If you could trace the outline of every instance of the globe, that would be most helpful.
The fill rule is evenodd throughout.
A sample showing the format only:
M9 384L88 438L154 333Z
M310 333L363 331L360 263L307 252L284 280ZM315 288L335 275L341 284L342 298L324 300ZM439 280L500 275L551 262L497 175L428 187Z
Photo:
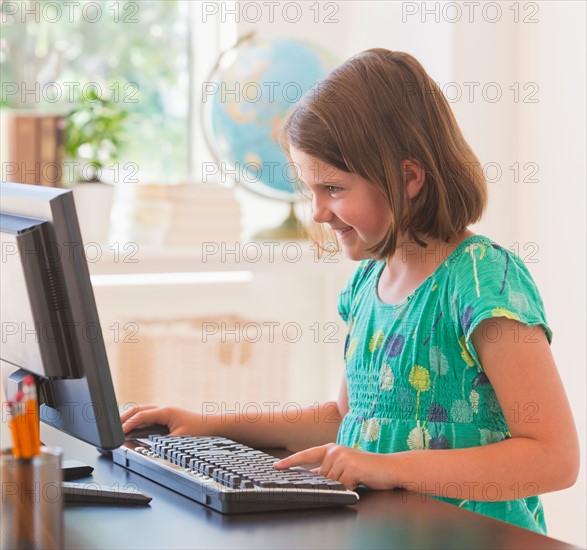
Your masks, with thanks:
M205 134L209 147L220 164L221 171L234 176L237 182L250 190L266 197L293 202L297 197L295 187L296 171L289 163L278 142L280 126L288 110L295 103L333 68L336 62L332 54L313 44L287 38L257 39L251 34L239 41L235 47L221 55L203 89L203 113Z

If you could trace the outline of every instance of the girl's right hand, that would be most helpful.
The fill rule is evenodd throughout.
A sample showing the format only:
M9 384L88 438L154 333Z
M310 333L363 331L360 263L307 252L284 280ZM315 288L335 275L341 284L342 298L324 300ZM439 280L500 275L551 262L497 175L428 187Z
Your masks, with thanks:
M165 407L150 405L134 405L120 414L124 434L128 433L132 429L147 425L158 424L167 426L171 435L212 435L212 430L211 423L203 421L202 415L176 407Z

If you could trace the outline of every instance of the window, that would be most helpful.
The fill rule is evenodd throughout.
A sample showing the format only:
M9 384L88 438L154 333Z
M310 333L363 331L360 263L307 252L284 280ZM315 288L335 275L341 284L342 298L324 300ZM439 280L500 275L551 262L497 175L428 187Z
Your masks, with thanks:
M199 101L197 88L220 51L222 37L227 40L226 27L221 31L213 21L203 24L198 2L166 0L150 1L41 1L1 2L0 64L1 104L3 108L29 109L67 113L72 109L71 103L93 91L110 99L129 113L126 123L119 161L101 177L106 181L171 182L185 180L195 173L204 152L199 132L198 109L193 103Z

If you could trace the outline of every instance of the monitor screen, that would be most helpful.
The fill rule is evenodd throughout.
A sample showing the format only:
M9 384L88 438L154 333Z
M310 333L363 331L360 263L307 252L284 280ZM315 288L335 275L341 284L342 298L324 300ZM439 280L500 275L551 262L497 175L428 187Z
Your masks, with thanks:
M4 390L9 395L15 392L25 375L33 374L37 382L40 405L40 420L83 441L107 450L120 446L124 440L114 391L73 199L71 191L49 187L1 182L0 187L0 232L2 260L0 264L0 310L1 332L0 361Z

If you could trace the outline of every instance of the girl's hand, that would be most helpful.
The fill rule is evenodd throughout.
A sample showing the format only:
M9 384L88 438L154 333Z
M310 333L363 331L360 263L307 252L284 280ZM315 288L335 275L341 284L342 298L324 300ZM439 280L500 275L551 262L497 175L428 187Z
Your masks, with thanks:
M312 471L326 477L343 483L347 489L353 489L361 484L373 489L391 489L395 486L391 478L391 455L379 454L350 448L332 443L311 448L294 454L277 462L275 468L284 469L305 464L320 463L319 467L313 469Z
M159 424L167 426L171 435L211 435L211 428L210 424L206 425L206 422L201 415L175 407L162 407L150 405L139 406L135 405L121 414L121 419L123 430L125 434L134 428L141 426L153 424Z

